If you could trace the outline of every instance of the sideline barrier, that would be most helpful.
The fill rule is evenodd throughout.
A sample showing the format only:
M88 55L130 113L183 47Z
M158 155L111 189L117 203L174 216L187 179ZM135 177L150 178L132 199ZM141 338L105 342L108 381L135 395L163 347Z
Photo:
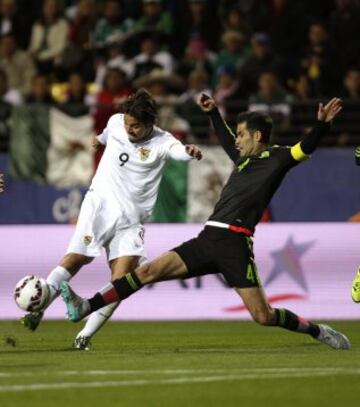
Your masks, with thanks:
M255 254L259 273L269 299L273 306L289 308L303 317L315 319L360 319L360 306L352 302L350 294L351 283L356 269L360 261L360 228L357 224L335 223L281 223L258 225L255 238ZM211 275L205 277L183 281L173 281L157 284L151 287L146 287L123 303L114 315L115 319L137 320L224 319L248 319L249 315L236 294L230 289L226 287L219 276ZM45 277L61 258L65 250L75 227L66 225L62 226L44 225L46 226L0 226L1 253L0 260L0 296L1 300L0 319L8 319L19 318L22 314L13 301L13 291L17 281L25 275L34 274ZM146 228L145 241L149 258L152 259L183 241L196 236L203 226L190 224L149 224ZM110 275L104 254L91 264L83 268L72 283L75 289L83 296L90 296L107 283ZM59 298L52 304L47 313L47 318L65 318L65 307Z

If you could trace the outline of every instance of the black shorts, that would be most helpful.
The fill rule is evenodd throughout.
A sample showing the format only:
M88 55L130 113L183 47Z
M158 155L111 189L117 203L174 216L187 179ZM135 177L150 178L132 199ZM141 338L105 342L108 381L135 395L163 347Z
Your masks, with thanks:
M254 259L252 239L248 236L225 229L210 226L206 226L204 230L195 238L188 241L173 249L181 257L188 269L188 278L210 274L221 273L227 282L231 287L245 288L262 286L257 274L257 270Z

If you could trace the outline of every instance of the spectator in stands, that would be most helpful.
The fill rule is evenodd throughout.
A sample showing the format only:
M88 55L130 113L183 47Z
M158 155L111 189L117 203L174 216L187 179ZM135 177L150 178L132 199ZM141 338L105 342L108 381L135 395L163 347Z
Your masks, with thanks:
M82 77L79 73L74 72L69 75L68 84L68 88L65 95L65 99L59 104L59 108L66 113L74 117L85 115L89 113L90 106L93 104L93 99L91 95L87 92L86 85Z
M23 100L20 92L17 90L13 88L9 87L7 77L5 71L1 70L0 71L0 100L7 103L11 105L18 105L22 104Z
M227 11L225 13L225 17L223 23L223 32L230 31L235 31L243 35L245 39L249 39L252 33L252 29L249 23L244 16L240 9L236 7L232 7Z
M95 117L95 127L98 134L100 134L106 126L110 116L117 112L117 105L133 92L127 82L125 73L117 68L109 68L105 76L102 90L97 94L95 102L96 106L94 117Z
M141 37L140 50L141 52L131 60L134 65L134 77L137 78L147 74L156 69L162 69L168 74L172 73L174 69L174 59L170 53L161 49L161 42L163 38L162 34L158 32L145 32Z
M134 84L136 88L145 88L152 94L159 106L158 113L158 120L159 126L169 131L176 137L185 143L190 134L190 125L184 118L179 116L176 109L179 102L178 93L185 88L185 84L181 77L174 74L169 74L162 70L156 69L148 74L136 80Z
M32 16L22 10L18 9L16 0L2 0L0 7L0 36L6 35L12 33L15 37L17 44L23 49L27 49L29 43L29 39L31 30L32 20Z
M310 25L308 33L308 46L303 50L301 63L301 67L307 71L307 75L314 89L315 96L319 97L324 96L328 96L338 91L338 84L341 77L342 62L334 47L329 39L328 33L324 25L318 21Z
M251 41L252 53L241 69L241 75L244 83L246 83L250 92L255 92L258 84L258 79L261 73L267 71L272 71L279 77L285 76L283 74L282 61L273 53L268 35L264 33L257 33L252 36Z
M360 70L357 68L352 68L347 71L347 72L344 79L344 86L343 91L342 93L344 98L348 99L360 101Z
M147 31L151 30L160 32L164 34L171 34L173 29L173 22L171 16L168 12L163 9L162 0L142 0L142 15L135 24L135 31Z
M298 52L301 50L306 33L305 18L302 2L291 1L287 0L272 0L267 2L268 8L266 15L267 20L265 26L271 39L271 43L275 53L277 53L288 60L290 59L292 64L295 64L299 56Z
M33 61L27 53L17 47L16 40L13 34L9 33L1 37L0 50L0 66L6 73L9 86L16 89L25 97L30 92L32 79L36 72Z
M195 36L205 42L206 46L210 49L214 51L218 49L220 33L220 23L217 11L215 5L210 5L211 2L206 0L188 0L188 9L186 12L185 17L182 23L182 32L180 27L179 34L183 37L184 44L186 44L190 38Z
M68 24L65 19L61 17L61 12L59 7L59 3L55 0L45 0L43 7L41 19L33 25L29 50L37 64L38 69L40 73L48 74L53 73L55 67L59 66L61 62L61 58L66 45L68 34Z
M286 104L292 102L293 98L290 94L286 92L284 88L282 88L276 76L273 72L269 71L270 72L263 72L260 76L258 82L258 92L251 94L249 99L250 105L258 104L265 105L269 105Z
M80 0L69 23L69 36L67 44L62 57L62 67L66 72L70 72L76 70L81 73L88 81L92 80L94 75L93 56L93 34L97 20L95 0Z
M177 110L181 116L191 124L192 133L198 141L208 141L209 133L209 122L207 117L200 112L197 103L197 99L200 94L204 93L208 95L212 94L210 86L210 78L206 70L198 69L194 69L190 74L188 78L188 84L187 89L179 98L179 104Z
M240 99L245 99L249 96L245 91L240 80L239 74L235 67L230 65L228 66L223 66L218 69L218 83L213 93L213 97L217 105L225 116L231 126L236 120L236 116L240 109L238 103Z
M98 58L96 65L96 84L101 88L108 68L117 68L121 70L125 73L128 80L134 76L134 66L133 61L129 60L123 51L123 42L119 41L121 42L110 43L106 50L106 58Z
M97 22L94 34L95 43L96 47L104 47L109 43L117 41L121 41L129 35L133 29L133 21L125 16L123 13L122 2L118 0L107 0L105 4L104 12L104 16Z
M196 103L198 96L202 93L206 94L211 95L211 89L209 81L209 76L206 70L198 69L194 69L190 74L188 78L188 83L187 90L181 95L179 99L181 103L185 104L191 101Z
M292 96L285 91L281 86L276 76L273 72L263 72L260 76L258 82L258 92L250 96L249 101L249 111L260 111L271 115L272 118L276 126L287 126L291 109L289 104L293 101Z
M181 61L180 61L176 70L178 74L179 74L185 78L187 78L192 71L197 70L205 70L211 78L213 71L213 67L216 56L216 54L209 50L204 40L197 36L195 36L190 38L188 43L186 47L184 56Z
M51 95L49 83L47 76L41 74L37 74L32 80L31 89L30 93L26 99L26 103L31 104L38 104L53 105L54 101Z
M217 56L214 63L214 70L215 76L213 80L213 84L217 85L218 79L216 75L220 66L230 65L235 67L239 71L249 56L250 50L246 43L245 37L240 33L236 31L226 31L222 36L222 42L223 46Z
M310 101L313 97L313 91L309 80L306 74L301 73L295 78L290 81L289 82L290 87L295 101L305 101L303 102ZM311 113L312 111L312 105L311 107Z
M360 44L358 39L360 38L360 13L359 2L355 2L354 0L336 0L335 4L336 8L332 12L329 21L329 29L331 37L334 41L336 47L341 56L341 58L346 66L356 63L359 63Z

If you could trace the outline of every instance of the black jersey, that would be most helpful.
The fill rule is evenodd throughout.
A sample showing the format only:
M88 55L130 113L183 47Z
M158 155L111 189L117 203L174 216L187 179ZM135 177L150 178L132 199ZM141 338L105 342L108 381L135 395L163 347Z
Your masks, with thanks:
M236 161L236 167L232 173L223 189L219 200L215 207L214 211L209 220L226 223L231 225L245 228L253 232L263 213L288 170L298 163L292 156L290 147L286 147L272 146L257 155L241 158Z
M222 191L220 198L209 220L224 223L239 229L244 229L253 232L263 213L287 172L301 161L307 158L309 153L313 151L320 140L329 130L329 123L318 121L311 131L302 142L290 147L270 146L258 154L253 156L241 157L235 146L234 136L223 120L217 109L210 112L210 117L223 148L235 164L235 168Z

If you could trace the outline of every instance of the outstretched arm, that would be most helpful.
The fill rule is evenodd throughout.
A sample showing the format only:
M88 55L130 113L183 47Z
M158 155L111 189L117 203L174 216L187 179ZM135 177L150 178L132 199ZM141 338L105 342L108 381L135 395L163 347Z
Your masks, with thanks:
M316 148L319 144L321 140L329 131L331 123L340 112L342 109L342 101L338 98L332 98L325 106L320 102L318 109L317 118L317 122L308 135L300 142L303 152L308 155L312 153Z
M170 148L169 153L169 157L174 160L179 161L188 161L192 159L202 160L202 153L200 149L195 145L191 144L187 145L183 145L182 143L178 142L179 143L174 143Z
M310 132L306 135L304 139L294 146L292 147L291 151L292 155L295 160L300 161L313 152L319 144L321 140L324 136L328 134L330 127L331 123L334 119L340 112L342 109L342 101L338 98L332 98L325 106L320 102L317 115L317 122Z
M198 104L203 111L209 114L212 123L216 134L222 146L232 161L236 162L239 157L239 152L235 146L235 136L225 122L220 113L218 109L214 100L209 96L202 93L198 101Z

